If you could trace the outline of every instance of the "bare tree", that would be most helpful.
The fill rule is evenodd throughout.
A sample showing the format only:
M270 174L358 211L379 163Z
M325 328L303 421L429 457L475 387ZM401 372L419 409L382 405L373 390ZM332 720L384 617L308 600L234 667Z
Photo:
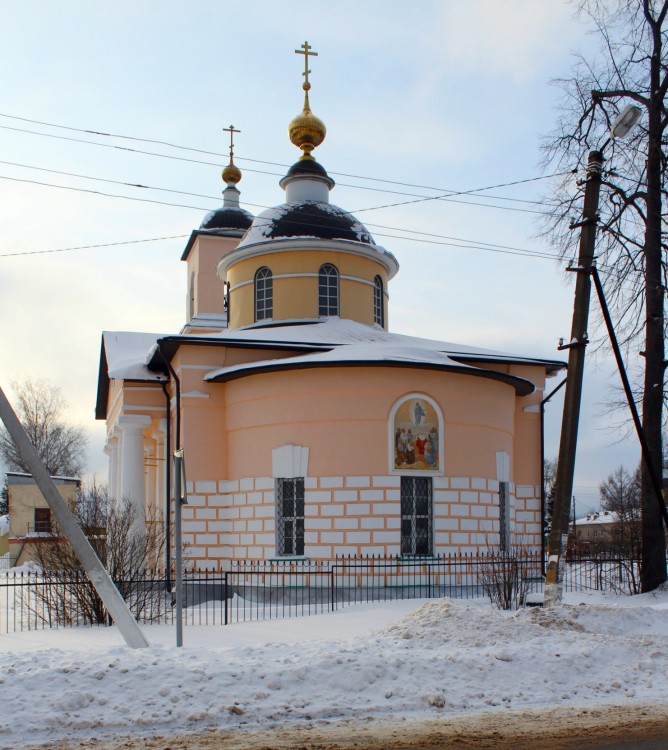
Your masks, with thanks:
M164 526L158 519L146 518L146 523L136 524L138 510L128 498L114 503L109 497L107 487L93 482L80 491L74 511L77 521L136 617L147 620L163 615L165 592L160 570L164 557ZM69 620L63 613L75 612L88 624L103 624L108 618L106 608L95 588L89 580L77 555L65 539L59 538L56 542L35 544L35 559L52 585L43 588L47 614L54 621Z
M45 379L30 380L20 383L14 382L12 386L16 396L15 411L29 438L37 450L50 475L77 477L84 471L87 437L83 428L68 424L65 418L67 405L59 388ZM29 471L5 427L0 425L0 460L6 471ZM0 491L0 515L8 511L8 495L6 481Z
M630 593L641 593L637 573L641 565L642 551L641 516L641 474L640 467L631 475L620 465L599 488L602 509L616 514L617 522L612 525L608 544L614 554L620 557L619 565L623 566L625 575L619 577L625 581Z
M639 468L632 476L623 466L619 466L599 487L601 506L603 510L611 511L617 513L620 517L630 515L639 516L641 504L640 491L640 472Z
M12 384L16 397L15 410L28 436L38 452L50 475L55 476L79 476L84 467L87 438L83 428L68 424L65 418L67 405L59 388L43 378ZM4 427L0 431L0 459L10 471L28 471L17 449Z
M661 202L667 190L666 169L668 130L668 48L665 30L668 0L581 0L577 4L593 23L600 42L599 54L593 59L579 58L571 77L557 82L563 90L561 112L555 132L545 141L546 163L553 167L584 170L589 150L605 148L611 123L626 104L632 103L645 113L640 125L628 141L613 140L606 153L610 168L603 174L597 244L598 267L627 357L637 364L640 353L645 358L642 380L642 425L649 448L649 461L659 476L662 456L662 423L665 418L665 351L666 323L664 309L667 257ZM642 591L650 591L666 580L665 538L660 507L649 473L644 464L641 481L642 533ZM579 233L570 231L570 218L578 214L584 183L576 191L568 177L557 186L551 200L548 233L565 258L573 255Z

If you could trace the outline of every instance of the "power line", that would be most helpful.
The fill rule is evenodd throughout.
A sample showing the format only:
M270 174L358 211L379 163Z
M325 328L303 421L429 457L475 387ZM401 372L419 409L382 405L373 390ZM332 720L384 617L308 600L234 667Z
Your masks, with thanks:
M374 232L375 236L408 241L467 249L474 249L511 255L554 260L559 260L559 254L525 249L493 243L425 232L399 227L368 223L367 226L383 228L408 234L419 235L438 239L424 239L399 235ZM44 187L67 190L120 199L195 210L206 211L211 210L203 207L109 193L101 191L62 185L0 175L0 179L38 185ZM74 247L62 249L4 254L0 254L1 257L36 254L81 249L85 248ZM136 187L148 187L142 185L82 176L88 179L97 180ZM295 225L306 225L314 223L314 218L310 217L306 220L292 219L291 223ZM614 268L600 263L599 268L613 272ZM160 190L198 196L194 194L160 188L154 188ZM334 226L326 223L321 217L318 222L323 226ZM258 204L248 204L263 209L269 207ZM132 244L132 242L141 242L145 240L138 240L127 243L110 243L114 244ZM213 200L213 197L199 196ZM454 240L454 242L446 242L442 240ZM61 173L75 176L73 173ZM57 170L43 170L52 172ZM268 219L267 225L271 224ZM179 235L183 237L188 235Z
M167 236L144 239L123 241L114 242L63 248L33 251L28 251L8 253L1 253L0 257L8 257L34 255L42 254L66 252L78 250L102 248L126 245L146 243L174 239L183 239L189 235L174 235L172 236Z
M532 213L544 216L547 212L471 201L456 201L450 196L465 195L476 195L480 198L523 202L542 205L541 201L528 201L500 196L486 196L478 194L492 189L537 181L570 173L563 172L506 183L463 191L457 191L427 186L415 186L423 189L444 191L440 196L419 196L414 200L361 209L357 212L398 206L431 200L441 200L502 210ZM145 155L210 166L220 166L220 164L189 158L175 156L121 146L80 139L0 125L0 129L9 130L39 136L80 143ZM159 143L181 149L221 156L225 155L198 149L193 149L150 139L135 139L128 136L109 136ZM340 185L348 188L406 195L414 195L408 193L369 187L369 186L340 183ZM370 180L392 184L410 184L370 177L349 175L358 179ZM281 177L281 174L259 170L248 169L247 171ZM68 128L67 126L51 125L81 132L100 132ZM276 164L254 159L248 160L259 163ZM243 161L244 157L237 157L239 161ZM346 174L333 172L331 174Z
M0 113L0 117L76 132L107 137L165 146L170 148L226 158L228 154L183 145L157 139L147 138L74 127ZM452 189L405 182L363 175L333 171L329 174L413 188L432 190L446 194L460 194L484 192L499 187L505 187L548 179L557 176L564 176L572 171L539 176L513 182L463 192ZM246 161L284 168L288 168L292 165L245 157L236 156L239 161ZM499 196L483 196L488 198L535 204L540 205L540 201L529 200ZM53 135L3 126L1 128L49 137L59 137ZM76 139L67 139L80 142L107 147L121 147ZM147 154L167 158L175 158L167 155L150 152L137 151L137 153ZM371 190L379 190L366 186L344 185L348 187ZM276 176L283 175L255 170L260 173L270 174ZM135 149L122 149L124 150L135 151ZM208 162L196 162L198 163L211 164Z
M375 236L419 242L426 244L437 244L447 246L494 251L504 254L519 255L556 260L558 255L508 246L504 246L431 233L397 227L390 227L370 223L369 226L376 226L409 234L417 234L441 239L421 239L417 237L407 237L399 235L379 233ZM200 206L188 205L109 193L101 191L70 186L65 186L39 181L0 175L0 179L37 185L41 186L74 191L126 200L205 211L210 210ZM313 218L306 220L293 219L292 224L299 225L313 224ZM460 240L457 242L445 242L439 240ZM327 225L325 221L320 220L323 226ZM9 255L19 255L25 253L17 253ZM1 253L0 257L8 257ZM132 183L117 183L130 185ZM267 225L271 224L268 219ZM257 206L262 208L266 206Z
M0 164L12 166L82 179L120 185L134 188L152 190L194 197L199 197L214 200L213 196L173 189L159 187L86 175L9 161L0 160ZM372 208L361 209L357 212L420 202L434 200L440 200L468 205L472 205L503 210L523 212L543 215L547 212L502 206L472 201L458 201L450 196L416 196L417 200L396 203ZM374 190L378 189L352 185L348 187L363 189ZM471 194L473 191L464 191L452 195L462 195ZM246 203L251 206L266 208L260 204ZM398 194L406 194L395 191L382 190L379 192L394 192Z
M79 188L72 186L55 185L55 184L22 178L18 178L0 175L0 179L60 189L122 199L130 201L135 201L147 203L205 211L211 210L209 208L205 208L198 206L192 206L145 198L127 196L123 195L107 193L91 189Z

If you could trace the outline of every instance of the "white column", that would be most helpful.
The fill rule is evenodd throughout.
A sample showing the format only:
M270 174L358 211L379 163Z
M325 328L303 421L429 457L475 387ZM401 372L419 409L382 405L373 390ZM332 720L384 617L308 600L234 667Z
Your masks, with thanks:
M159 518L164 518L166 477L165 473L166 469L166 464L169 459L165 454L166 432L167 419L162 419L151 433L152 436L155 441L155 502L156 520Z
M119 439L116 428L109 435L104 451L109 457L108 486L109 498L113 501L118 499L119 456Z
M145 494L144 489L144 429L152 423L150 417L138 415L127 415L119 418L118 427L122 431L120 455L120 476L119 499L129 498L135 506L137 513L137 523L144 523Z

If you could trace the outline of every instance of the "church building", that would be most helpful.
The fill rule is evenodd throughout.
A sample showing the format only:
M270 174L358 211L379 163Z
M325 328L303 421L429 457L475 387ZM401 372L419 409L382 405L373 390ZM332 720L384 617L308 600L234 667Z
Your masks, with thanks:
M188 496L182 509L185 556L193 566L224 569L231 560L330 559L340 555L427 556L518 544L541 548L541 405L546 379L564 367L563 363L390 333L389 289L400 266L391 251L379 245L361 222L329 199L336 184L312 153L325 137L325 125L310 110L308 57L315 54L306 42L299 51L305 58L303 111L289 125L289 138L303 153L280 181L284 202L254 217L239 205L241 175L230 148L230 164L223 170L224 202L193 231L183 253L188 282L185 325L178 334L107 332L102 335L96 417L106 421L111 497L132 499L141 518L164 518L168 535L174 509L173 451L184 450Z

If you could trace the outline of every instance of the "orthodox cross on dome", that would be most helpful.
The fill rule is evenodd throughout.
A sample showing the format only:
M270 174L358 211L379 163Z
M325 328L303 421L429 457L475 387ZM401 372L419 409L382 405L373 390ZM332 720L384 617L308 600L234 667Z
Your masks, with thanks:
M242 172L235 166L233 161L234 153L234 140L233 142L234 133L240 133L241 131L237 129L236 130L232 124L227 128L223 128L223 132L230 132L230 145L229 149L230 157L230 162L224 169L222 173L223 181L228 187L236 185L242 178Z
M227 128L223 128L223 132L230 132L230 158L232 161L234 154L233 152L234 146L233 137L234 139L234 133L240 133L241 131L237 129L236 130L232 124Z
M309 56L318 56L317 52L312 51L311 45L306 40L299 49L294 50L295 54L304 55L304 72L302 73L304 80L302 87L304 91L304 103L302 113L292 120L288 129L290 139L292 143L302 149L303 153L301 159L312 159L311 152L324 140L326 133L326 128L323 122L311 113L309 98L309 92L311 85L308 78L311 71L309 67Z
M303 86L304 90L307 91L310 89L310 84L308 77L311 72L308 66L308 60L309 56L318 56L318 53L312 51L311 52L312 48L306 40L301 46L301 49L295 51L296 54L300 54L304 55L304 59L305 69L303 75L305 79Z

